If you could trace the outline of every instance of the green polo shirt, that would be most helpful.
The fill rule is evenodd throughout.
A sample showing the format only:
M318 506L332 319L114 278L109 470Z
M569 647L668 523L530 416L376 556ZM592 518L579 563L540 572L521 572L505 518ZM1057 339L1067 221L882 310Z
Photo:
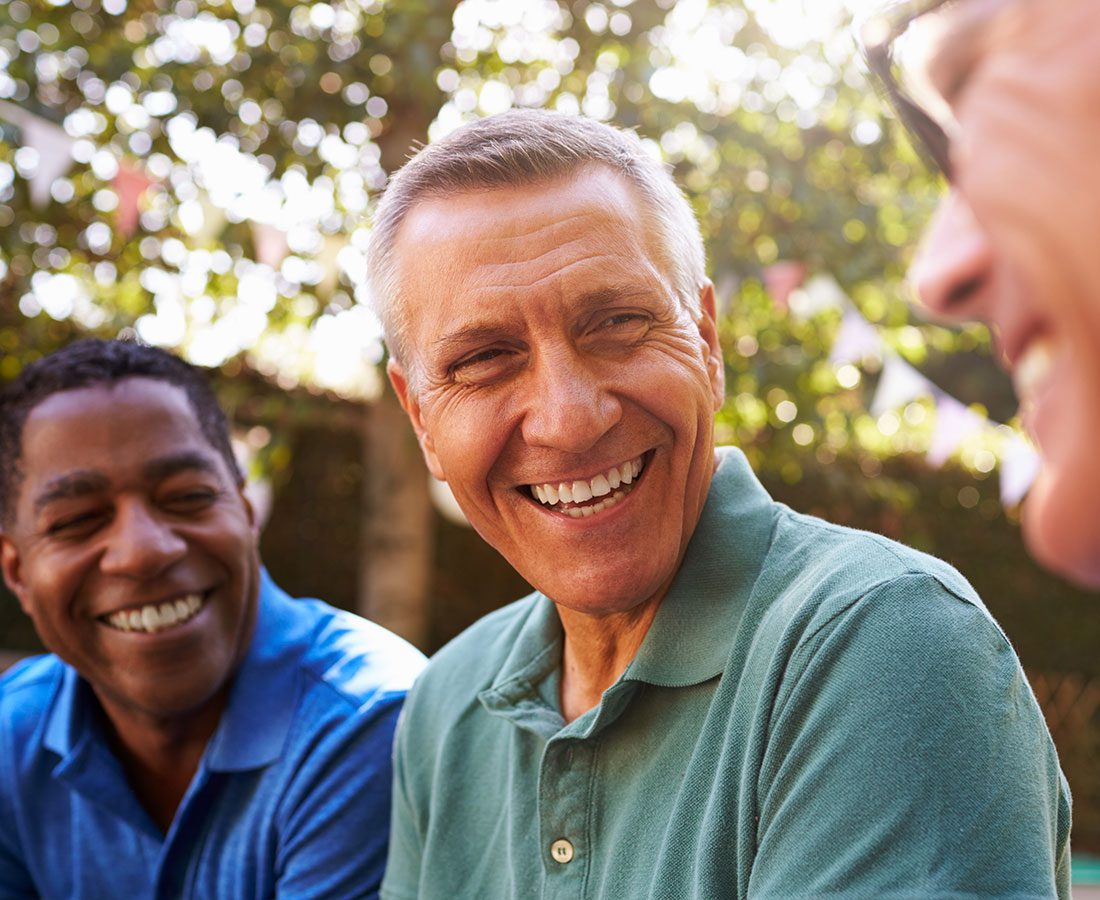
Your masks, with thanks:
M770 499L737 450L725 449L688 553L634 661L594 708L567 725L557 702L563 633L554 605L538 592L484 618L438 653L409 696L395 746L396 778L389 863L382 894L387 900L573 898L704 900L711 898L857 898L1068 897L1070 797L1039 709L1009 642L965 580L948 565L885 539L797 514Z

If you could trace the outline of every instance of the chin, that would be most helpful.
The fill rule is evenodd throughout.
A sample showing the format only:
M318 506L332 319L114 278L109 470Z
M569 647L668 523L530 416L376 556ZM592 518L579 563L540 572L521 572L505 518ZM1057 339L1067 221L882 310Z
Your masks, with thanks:
M1043 471L1025 502L1023 514L1023 531L1025 542L1034 556L1042 565L1081 587L1092 589L1100 588L1100 520L1094 515L1095 505L1091 494L1072 479L1060 479Z

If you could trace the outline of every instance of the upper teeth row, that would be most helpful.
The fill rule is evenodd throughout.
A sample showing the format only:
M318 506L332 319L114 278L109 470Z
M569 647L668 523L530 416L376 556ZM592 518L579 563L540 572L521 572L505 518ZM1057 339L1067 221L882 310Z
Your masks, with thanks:
M568 482L563 482L558 484L546 483L531 486L532 491L537 499L544 504L577 503L589 500L593 497L605 496L623 484L629 485L642 469L642 456L618 466L615 466L589 480Z
M107 617L109 624L124 631L135 631L154 632L187 621L195 615L202 605L201 594L190 594L173 601L146 605L138 609L119 611Z

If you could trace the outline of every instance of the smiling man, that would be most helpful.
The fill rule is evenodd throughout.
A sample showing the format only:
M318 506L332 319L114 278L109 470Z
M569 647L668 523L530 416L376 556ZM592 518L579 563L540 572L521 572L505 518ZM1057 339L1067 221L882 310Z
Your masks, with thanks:
M1012 372L1026 427L1040 447L1044 466L1024 508L1024 535L1038 560L1081 584L1100 588L1100 469L1095 462L1100 430L1100 175L1093 148L1100 139L1100 6L1093 0L969 0L949 4L927 1L903 6L868 23L868 51L904 122L914 130L930 161L947 175L951 186L911 273L921 300L932 312L951 320L981 319L991 324L1002 361ZM923 27L917 42L927 50L920 79L924 90L914 95L891 64L890 45L915 21Z
M23 663L0 679L0 898L376 897L386 854L392 733L405 692L423 663L419 652L378 627L315 600L290 600L260 569L255 525L221 411L200 372L167 353L131 342L81 341L28 366L0 398L0 554L4 577L51 654Z
M374 294L392 353L390 377L413 423L431 473L448 482L471 523L537 588L536 593L483 619L438 654L410 696L396 742L393 835L384 898L636 898L1067 896L1069 798L1042 718L1008 642L966 582L946 565L883 539L796 514L769 499L737 449L715 449L712 420L723 399L724 371L700 233L684 196L634 136L588 120L533 111L516 111L468 125L417 154L391 182L376 214L370 258Z

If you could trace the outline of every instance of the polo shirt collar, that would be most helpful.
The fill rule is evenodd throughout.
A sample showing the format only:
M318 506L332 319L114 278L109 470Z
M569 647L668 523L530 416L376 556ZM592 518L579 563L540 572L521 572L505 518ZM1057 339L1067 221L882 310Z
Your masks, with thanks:
M204 766L211 771L244 771L269 765L280 758L292 726L300 692L302 688L299 663L303 646L308 646L312 636L304 618L293 616L291 606L295 602L276 586L266 571L262 568L257 622L250 647L234 679L226 708L207 749Z
M684 559L636 656L621 678L668 687L683 687L701 683L724 672L733 640L772 539L776 506L751 469L743 453L735 447L717 448L718 465L700 519L689 543Z
M281 756L292 725L301 684L297 660L311 637L307 626L291 614L293 601L273 583L266 570L262 570L256 627L249 649L234 679L226 708L206 751L203 766L212 771L244 771L269 765ZM102 743L102 735L95 720L91 689L70 666L66 666L44 732L44 746L62 757L62 767L69 768L86 752L87 745Z

